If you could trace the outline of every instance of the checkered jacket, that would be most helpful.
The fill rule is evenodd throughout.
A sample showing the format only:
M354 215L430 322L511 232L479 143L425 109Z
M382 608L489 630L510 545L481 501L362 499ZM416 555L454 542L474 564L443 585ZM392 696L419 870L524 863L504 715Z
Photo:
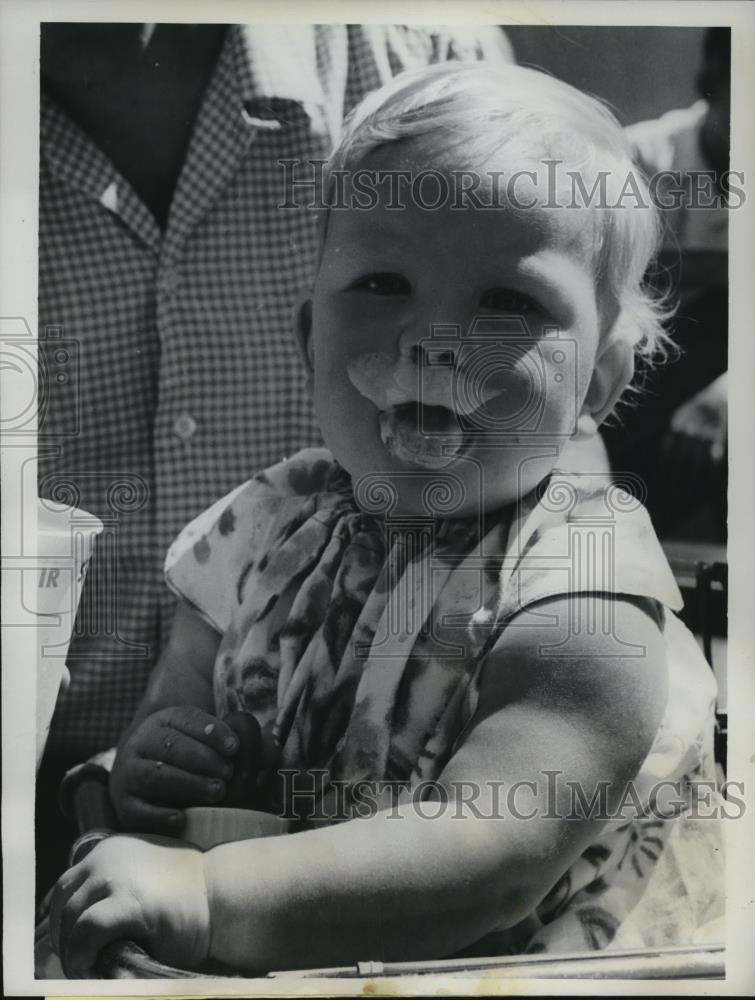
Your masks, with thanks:
M69 658L72 683L58 704L47 751L80 758L113 743L133 714L170 627L174 600L161 581L164 553L184 523L251 474L320 439L290 332L292 305L310 280L315 250L314 212L284 208L282 159L325 159L336 141L343 116L362 97L401 70L449 58L508 58L507 41L497 28L469 34L392 26L312 26L277 28L238 25L229 28L201 106L164 231L106 157L45 94L41 116L39 300L42 401L39 472L40 495L75 504L99 516L105 524L86 583Z

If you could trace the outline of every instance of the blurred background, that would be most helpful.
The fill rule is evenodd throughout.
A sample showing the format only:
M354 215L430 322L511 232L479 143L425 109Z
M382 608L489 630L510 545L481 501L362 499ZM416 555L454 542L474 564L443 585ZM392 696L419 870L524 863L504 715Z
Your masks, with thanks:
M669 109L687 107L696 100L695 75L699 62L705 28L681 27L507 26L504 31L512 45L518 63L544 69L580 89L600 97L611 105L621 123L625 125L657 117Z
M663 252L651 281L675 301L678 308L669 328L680 353L635 380L642 389L635 402L601 428L613 474L635 476L646 492L645 501L685 600L684 618L700 640L719 682L717 749L718 761L725 761L728 431L728 207L665 213ZM626 126L637 159L648 175L667 166L683 172L715 171L715 191L725 193L719 174L729 168L730 29L688 27L506 26L505 31L518 63L544 70L607 102L622 125Z

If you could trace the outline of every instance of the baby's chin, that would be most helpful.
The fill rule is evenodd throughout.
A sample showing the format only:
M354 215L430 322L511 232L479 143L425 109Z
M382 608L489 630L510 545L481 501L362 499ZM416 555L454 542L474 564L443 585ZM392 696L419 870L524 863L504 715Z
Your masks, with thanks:
M392 453L378 442L358 452L335 457L351 476L355 502L365 513L390 520L407 519L409 525L414 518L420 524L432 520L466 518L507 506L516 499L519 480L515 465L513 471L506 468L508 455L499 450L493 455L478 456L474 448L469 453L443 457L443 467L420 463L412 456Z
M412 403L381 410L373 409L371 419L362 411L324 431L327 444L336 459L350 475L357 505L366 512L392 518L397 516L445 518L464 517L505 507L532 490L556 465L560 450L558 439L533 441L532 437L493 440L473 426L464 427L452 411L438 412L431 408L417 414L417 403ZM347 430L358 426L366 431L355 438Z

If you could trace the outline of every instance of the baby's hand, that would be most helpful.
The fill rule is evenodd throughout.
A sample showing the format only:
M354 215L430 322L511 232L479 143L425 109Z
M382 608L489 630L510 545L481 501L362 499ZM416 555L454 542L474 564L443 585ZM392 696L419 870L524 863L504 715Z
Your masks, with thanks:
M131 831L162 832L175 835L184 823L182 808L220 803L226 793L226 785L233 773L232 757L239 749L239 738L226 723L195 707L181 706L161 710L144 719L131 733L120 748L110 778L110 794L121 828Z
M239 740L239 749L234 760L234 774L227 784L227 794L222 804L227 807L244 808L254 807L257 794L256 777L262 765L262 738L259 724L253 715L244 711L235 711L226 716L224 721L236 734Z
M110 942L127 939L134 940L160 961L183 969L199 965L208 957L210 940L210 913L201 853L179 842L153 838L114 836L101 842L85 859L61 876L54 890L50 913L51 941L69 978L93 977L97 954Z

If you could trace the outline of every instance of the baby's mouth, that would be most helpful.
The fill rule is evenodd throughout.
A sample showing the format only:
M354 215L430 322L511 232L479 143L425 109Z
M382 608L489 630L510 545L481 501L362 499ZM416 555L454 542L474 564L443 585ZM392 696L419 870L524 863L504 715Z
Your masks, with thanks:
M387 451L401 461L429 469L444 468L454 461L465 448L466 436L459 426L456 414L445 406L423 404L418 402L409 402L396 405L380 412L379 423L381 438Z
M388 453L406 463L428 469L438 469L446 467L471 446L475 432L461 428L459 420L467 421L488 402L503 392L503 386L485 382L476 390L470 376L450 365L437 366L428 371L420 370L410 358L402 357L397 359L387 353L375 352L362 355L347 363L349 377L356 390L377 408L382 442Z

